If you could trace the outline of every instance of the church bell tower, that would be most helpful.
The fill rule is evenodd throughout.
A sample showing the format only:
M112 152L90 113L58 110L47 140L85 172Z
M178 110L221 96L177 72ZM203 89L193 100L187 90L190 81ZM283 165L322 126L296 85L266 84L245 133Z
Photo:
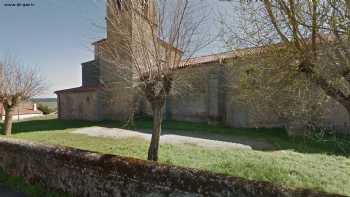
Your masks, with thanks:
M133 24L137 20L147 20L155 25L157 20L156 5L156 0L107 0L107 7L106 5L107 13L106 21L107 23L107 39L111 38L115 35L117 30L120 35L120 31L124 32L122 36L132 36L132 28L136 28Z

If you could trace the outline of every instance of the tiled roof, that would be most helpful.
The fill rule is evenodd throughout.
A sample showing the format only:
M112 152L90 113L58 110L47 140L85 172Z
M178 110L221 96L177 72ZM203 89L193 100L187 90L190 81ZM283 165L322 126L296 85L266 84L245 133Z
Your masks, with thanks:
M265 49L272 46L277 46L272 44L267 46L261 47L256 47L239 49L231 51L221 53L213 54L197 57L192 58L182 61L182 62L179 67L182 68L190 66L198 65L217 62L220 63L225 60L230 59L248 56L249 55L256 55L261 53L265 51ZM105 43L108 39L104 38L93 43L93 45ZM159 39L160 43L164 45L167 45L168 43L161 39ZM178 51L182 52L181 50L174 47L174 49L178 50Z
M65 93L72 93L87 92L92 92L102 88L101 86L93 86L85 87L81 86L81 87L74 88L61 90L55 92L56 94Z
M285 43L276 43L274 44L270 44L263 46L258 47L244 48L222 53L214 54L198 57L188 59L183 61L180 67L184 67L203 64L210 63L218 62L220 63L224 61L224 60L238 58L247 57L251 55L261 55L270 52L275 49L282 49L287 46ZM318 43L327 42L325 43L333 42L336 40L335 36L331 35L320 35L316 38L316 42ZM311 38L307 38L309 39L305 39L307 44L312 42Z
M104 38L102 39L101 39L92 43L92 45L94 45L102 43L106 41L108 39Z
M265 52L266 51L266 47L254 47L256 48L251 48L239 49L227 52L220 53L203 56L191 58L183 61L180 65L181 68L191 66L205 64L217 62L217 63L221 63L229 59L233 59L237 58L246 57L250 55L259 55Z
M96 60L90 60L92 61L88 61L81 64L83 66L88 66L94 63L96 63Z
M176 50L181 53L182 53L184 52L180 49L173 46L167 42L159 38L158 37L159 42L165 47L170 46L172 46L170 47Z

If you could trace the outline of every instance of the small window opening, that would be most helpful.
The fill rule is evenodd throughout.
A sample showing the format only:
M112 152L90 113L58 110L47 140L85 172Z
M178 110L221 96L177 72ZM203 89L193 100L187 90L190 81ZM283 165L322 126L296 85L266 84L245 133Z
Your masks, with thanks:
M117 0L116 2L118 10L121 10L122 8L123 2L124 4L123 0Z
M141 8L143 13L145 17L147 17L149 13L148 12L149 9L148 0L141 0Z

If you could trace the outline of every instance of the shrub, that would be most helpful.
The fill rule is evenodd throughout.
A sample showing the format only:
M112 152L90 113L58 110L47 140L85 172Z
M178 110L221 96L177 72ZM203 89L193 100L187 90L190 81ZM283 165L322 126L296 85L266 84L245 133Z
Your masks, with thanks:
M43 112L43 114L47 115L52 113L55 111L46 105L40 104L39 103L38 109Z

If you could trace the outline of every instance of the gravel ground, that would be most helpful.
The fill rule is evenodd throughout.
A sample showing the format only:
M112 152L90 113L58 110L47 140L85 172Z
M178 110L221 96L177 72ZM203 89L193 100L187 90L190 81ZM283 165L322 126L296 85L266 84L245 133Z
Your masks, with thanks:
M252 149L251 146L238 143L226 142L216 140L212 140L199 138L168 134L166 134L161 136L160 143L163 144L188 144L200 146L208 148L233 148L248 149ZM92 127L88 127L86 128L82 128L74 130L73 133L82 134L95 137L105 137L109 138L122 139L135 137L144 139L149 141L151 138L151 134L144 133L136 131L122 129L116 128Z

